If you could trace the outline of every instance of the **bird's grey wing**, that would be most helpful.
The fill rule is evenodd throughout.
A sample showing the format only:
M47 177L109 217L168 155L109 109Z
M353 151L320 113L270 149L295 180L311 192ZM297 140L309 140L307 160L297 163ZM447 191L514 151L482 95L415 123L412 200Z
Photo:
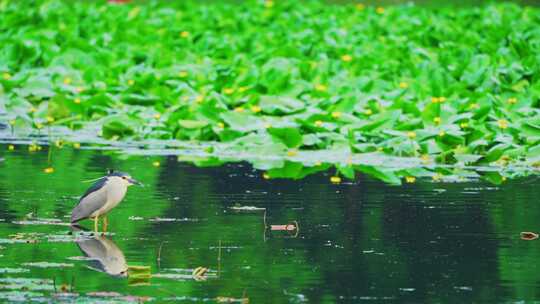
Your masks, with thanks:
M78 205L73 210L71 218L71 222L74 223L83 219L90 217L93 213L99 209L104 206L107 200L107 192L105 187L103 187L104 183L100 188L89 193L85 193L81 199Z
M79 202L81 201L87 196L93 192L94 192L100 189L106 185L107 179L106 177L101 177L103 178L98 179L95 183L91 185L81 197L79 201Z

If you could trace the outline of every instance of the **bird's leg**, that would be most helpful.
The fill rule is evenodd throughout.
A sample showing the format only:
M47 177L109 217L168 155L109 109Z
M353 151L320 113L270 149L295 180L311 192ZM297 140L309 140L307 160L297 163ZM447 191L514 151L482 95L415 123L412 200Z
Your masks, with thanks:
M103 219L103 232L107 232L108 224L108 217L106 214Z
M98 228L99 216L96 215L94 218L94 230L96 234L98 232Z

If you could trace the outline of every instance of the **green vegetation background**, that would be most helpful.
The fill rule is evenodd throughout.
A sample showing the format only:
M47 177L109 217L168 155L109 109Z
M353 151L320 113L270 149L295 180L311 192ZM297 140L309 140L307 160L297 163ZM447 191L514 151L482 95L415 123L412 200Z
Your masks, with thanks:
M465 165L514 164L538 166L540 158L539 72L540 56L540 9L512 4L453 7L422 7L409 4L381 7L358 4L330 4L319 1L174 2L164 1L143 1L120 5L99 1L3 1L0 5L0 98L7 111L6 119L16 131L31 127L36 132L48 126L92 132L107 139L170 139L228 143L240 150L255 151L264 155L293 156L299 151L345 151L421 158L426 163ZM339 172L350 178L359 167L348 167Z

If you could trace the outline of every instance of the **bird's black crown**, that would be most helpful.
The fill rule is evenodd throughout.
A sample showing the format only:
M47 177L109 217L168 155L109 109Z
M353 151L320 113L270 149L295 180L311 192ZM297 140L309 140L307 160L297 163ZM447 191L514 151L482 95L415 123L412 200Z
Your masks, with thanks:
M112 169L108 169L107 176L117 176L119 177L128 176L130 175L124 172L116 171Z

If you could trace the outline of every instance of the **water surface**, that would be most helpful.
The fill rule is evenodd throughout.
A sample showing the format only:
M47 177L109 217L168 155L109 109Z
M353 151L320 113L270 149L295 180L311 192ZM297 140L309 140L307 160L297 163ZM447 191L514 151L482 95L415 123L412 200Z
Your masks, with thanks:
M540 232L538 221L540 215L538 177L532 177L508 181L498 186L478 181L455 183L434 182L429 179L401 186L394 186L360 175L355 181L334 185L329 180L334 171L316 174L301 180L265 180L262 173L243 163L203 168L180 162L175 157L123 156L104 151L60 149L49 155L46 147L39 152L28 152L27 146L16 146L12 152L3 144L0 148L0 223L0 301L43 301L47 302L100 301L122 302L139 301L268 303L445 302L449 303L534 301L540 298L540 279L537 262L540 257L540 242L520 240L521 231ZM75 231L66 225L72 208L90 183L84 182L102 176L108 167L129 172L147 186L140 188L132 187L123 203L110 214L109 234L96 236L87 231ZM150 267L152 278L122 277L122 265ZM272 225L298 225L295 231L272 231ZM193 270L200 266L209 270L201 276L193 276ZM49 165L55 169L52 173L43 172ZM92 228L92 222L82 222L85 228Z

